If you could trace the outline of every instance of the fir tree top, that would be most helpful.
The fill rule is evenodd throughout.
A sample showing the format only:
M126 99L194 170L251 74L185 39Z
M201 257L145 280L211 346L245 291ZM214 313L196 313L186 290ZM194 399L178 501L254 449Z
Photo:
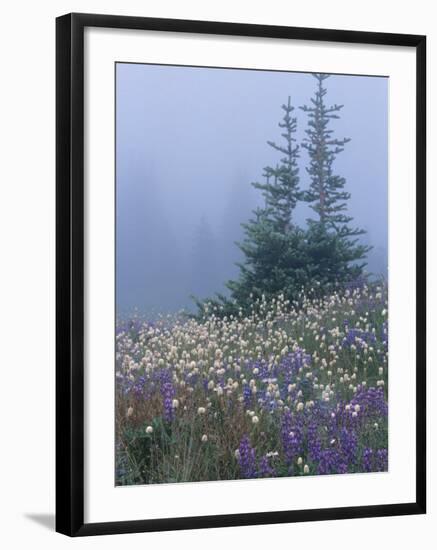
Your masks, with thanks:
M282 105L284 114L279 126L284 131L280 134L286 143L279 145L272 141L267 141L268 145L284 155L275 168L268 166L264 169L265 184L256 182L251 185L261 190L265 199L265 205L266 213L278 232L283 233L289 230L292 225L292 214L301 194L299 188L299 170L297 162L299 155L299 147L294 136L297 126L297 118L292 116L294 109L289 95L287 103Z
M315 94L311 101L311 106L304 105L300 108L308 114L308 127L306 131L307 136L301 145L308 151L310 162L307 171L311 177L310 187L305 194L305 199L313 210L318 214L320 223L344 235L358 235L364 233L360 230L352 229L346 225L353 219L345 213L347 207L346 203L350 198L350 193L344 190L346 181L344 177L335 174L333 170L333 164L338 154L344 150L345 144L349 142L349 138L340 139L333 137L333 130L329 127L331 120L339 118L338 112L344 107L337 104L326 106L325 99L327 90L323 83L331 75L320 73L312 74L317 81Z

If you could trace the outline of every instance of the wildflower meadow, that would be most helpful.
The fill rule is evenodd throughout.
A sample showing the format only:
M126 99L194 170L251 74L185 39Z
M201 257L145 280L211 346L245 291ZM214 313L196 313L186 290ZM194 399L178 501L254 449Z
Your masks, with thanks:
M388 351L387 328L387 288L377 284L346 289L320 299L304 296L293 304L281 296L268 302L262 299L255 302L251 314L222 317L207 308L202 319L164 317L151 324L136 319L118 324L116 340L116 424L117 438L116 461L116 483L120 485L238 479L386 471L388 467L387 371Z
M327 74L129 65L117 64L119 108L117 179L117 288L115 442L117 485L151 484L377 472L388 471L387 115L387 79ZM277 98L282 98L272 123L270 99ZM276 141L266 140L276 130ZM351 190L359 196L353 203ZM375 267L367 270L369 258ZM245 210L252 197L252 209Z

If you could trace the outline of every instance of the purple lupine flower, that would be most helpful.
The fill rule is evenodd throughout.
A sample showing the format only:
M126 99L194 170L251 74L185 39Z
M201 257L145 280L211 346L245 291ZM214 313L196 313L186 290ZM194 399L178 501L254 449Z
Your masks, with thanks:
M246 434L241 441L238 449L237 458L240 469L241 476L246 479L255 478L257 473L256 466L255 451L252 447L248 436Z
M292 464L296 457L300 455L302 451L303 438L302 433L302 429L296 421L295 423L289 410L283 414L281 425L281 437L284 454L288 465Z
M300 369L307 365L311 364L311 356L305 353L299 347L292 352L283 357L277 366L276 369L278 375L282 375L284 379L286 384L293 383Z
M255 378L263 379L268 378L270 377L269 368L269 363L265 361L262 361L256 365L259 369L259 373Z
M376 451L375 462L375 467L376 471L380 472L389 470L388 469L388 450L386 449L379 449Z
M364 472L370 472L372 471L373 459L373 450L370 448L366 447L363 451L362 456L362 468Z
M174 392L173 385L169 383L164 383L162 390L163 398L164 416L165 420L169 421L173 420L174 413L173 408L173 402Z
M375 451L370 448L364 448L362 455L362 469L366 472L370 472L374 471L379 472L388 471L388 449L378 449Z
M347 330L347 331L342 343L345 346L357 345L357 346L362 348L364 347L363 342L367 344L372 344L376 343L376 337L374 333L356 328L351 328Z
M258 475L257 477L263 478L270 477L274 477L276 476L276 472L274 468L270 463L269 458L268 456L264 455L259 461L258 471Z
M172 382L164 381L161 387L161 392L163 399L163 414L166 421L171 422L174 417L173 400L175 396L175 390Z
M341 449L342 454L348 465L354 465L356 462L356 458L358 446L358 439L356 434L353 430L349 430L345 428L343 428L340 433L339 441Z
M342 455L338 450L334 448L325 449L320 452L319 457L317 464L317 473L321 475L334 474L340 474L347 473L348 465L345 459Z
M382 387L372 388L366 388L360 387L357 393L350 402L352 411L357 404L360 408L359 416L363 419L382 418L387 417L388 413L388 406L384 395L384 391Z
M307 436L307 440L308 452L309 456L313 462L317 462L321 459L322 451L322 442L318 432L318 428L316 424L313 423L308 426Z
M252 391L249 385L247 384L246 383L243 387L243 395L244 403L246 407L250 407L251 403L252 403L253 397Z

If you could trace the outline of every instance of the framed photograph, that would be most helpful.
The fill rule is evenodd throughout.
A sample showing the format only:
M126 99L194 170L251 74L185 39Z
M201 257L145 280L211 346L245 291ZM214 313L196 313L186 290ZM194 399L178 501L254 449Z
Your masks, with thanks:
M57 19L57 385L57 531L72 536L201 528L425 513L425 173L425 36L69 13Z

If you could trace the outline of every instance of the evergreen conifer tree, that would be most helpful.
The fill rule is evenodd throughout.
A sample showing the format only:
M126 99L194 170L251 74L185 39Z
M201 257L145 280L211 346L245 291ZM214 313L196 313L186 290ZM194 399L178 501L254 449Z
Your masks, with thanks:
M308 127L306 131L307 136L301 146L308 151L310 162L307 170L311 179L310 186L303 197L317 216L317 220L308 220L308 234L309 276L323 285L332 283L349 281L361 275L366 263L363 262L370 247L360 244L358 237L364 234L364 230L350 227L350 222L354 219L347 214L347 203L352 195L345 189L346 179L334 173L333 165L337 155L341 153L350 138L337 139L330 125L331 120L339 118L339 112L344 105L328 106L325 102L327 90L323 83L330 75L318 73L313 75L317 81L315 94L311 101L311 106L306 105L300 108L308 114Z
M304 244L304 232L293 222L293 212L301 196L299 184L299 170L297 162L299 151L295 136L297 124L297 119L293 115L294 108L289 97L287 104L281 105L284 114L279 126L282 130L283 143L279 144L272 141L267 142L269 146L282 154L280 161L275 167L268 166L264 170L265 181L251 183L254 187L262 191L265 201L264 207L255 209L253 218L243 225L245 236L243 242L237 243L244 255L244 262L239 264L240 276L236 281L230 281L226 284L230 291L231 299L244 309L263 295L269 298L281 293L287 296L294 296L306 281L306 265Z
M284 115L279 127L284 131L281 135L285 142L279 145L272 141L267 141L268 145L283 155L278 165L274 168L269 166L264 169L265 182L251 184L256 188L261 190L265 199L265 207L266 213L277 231L284 234L291 228L293 211L301 195L299 188L299 170L297 162L299 155L299 147L294 136L297 128L297 118L292 116L294 108L291 104L291 100L288 96L288 103L282 105Z

